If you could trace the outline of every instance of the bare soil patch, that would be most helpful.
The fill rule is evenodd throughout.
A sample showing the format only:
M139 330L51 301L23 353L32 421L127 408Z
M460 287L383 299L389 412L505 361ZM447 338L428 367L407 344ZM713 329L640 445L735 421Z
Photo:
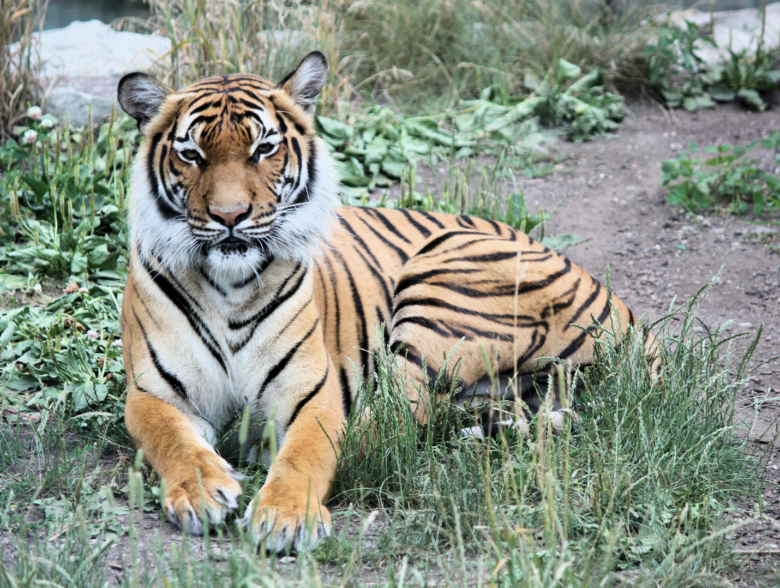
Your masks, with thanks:
M727 143L745 145L780 128L780 112L776 109L761 113L747 112L733 105L692 113L680 111L671 116L654 104L631 104L631 113L616 136L580 145L565 144L562 150L572 158L564 164L566 169L540 180L520 180L531 210L537 202L547 210L567 198L550 220L549 233L573 233L586 242L565 251L572 260L604 282L608 276L612 289L638 314L645 314L651 321L665 315L674 299L685 301L721 273L700 306L701 330L732 320L730 332L754 332L764 326L755 358L769 362L758 368L751 383L741 391L745 412L753 414L754 403L780 396L780 362L771 358L780 354L780 256L772 252L766 244L780 239L777 214L765 214L760 218L730 215L711 211L695 217L667 204L661 182L661 162L695 141L700 146ZM775 447L766 465L764 508L759 513L753 504L739 506L735 518L751 516L762 520L737 532L739 551L766 550L766 557L744 554L746 568L771 574L780 567L780 451ZM763 402L749 434L759 452L775 441L776 426L780 413L780 402L771 400ZM774 154L759 148L754 152L766 170L778 171ZM738 585L766 585L752 573L736 581Z

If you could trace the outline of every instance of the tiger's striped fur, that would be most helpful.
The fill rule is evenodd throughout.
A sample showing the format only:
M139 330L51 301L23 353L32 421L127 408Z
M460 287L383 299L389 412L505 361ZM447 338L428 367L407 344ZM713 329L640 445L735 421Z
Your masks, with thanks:
M239 477L213 447L218 436L238 412L250 405L253 422L270 418L280 449L265 483L247 509L242 522L273 551L310 549L330 528L330 515L324 506L335 470L339 438L346 417L359 406L357 378L370 375L378 323L387 325L386 338L408 380L410 406L419 420L425 419L425 382L457 343L462 390L468 391L485 379L481 345L488 349L497 371L505 375L533 373L540 357L558 357L579 366L593 359L593 338L574 324L589 325L593 317L606 326L623 332L636 321L630 310L589 275L561 255L502 223L468 217L400 210L336 207L337 189L329 154L313 130L313 104L328 72L324 57L315 51L278 85L248 74L210 78L177 92L142 74L129 74L119 84L120 105L137 120L146 138L136 160L130 211L132 252L122 307L123 351L129 386L126 408L127 428L146 459L166 481L165 511L169 519L193 534L203 532L202 520L215 525L238 507Z

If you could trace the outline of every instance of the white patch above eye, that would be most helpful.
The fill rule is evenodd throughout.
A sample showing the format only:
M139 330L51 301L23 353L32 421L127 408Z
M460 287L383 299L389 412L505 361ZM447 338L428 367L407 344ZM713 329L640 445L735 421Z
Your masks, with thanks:
M266 133L261 133L254 141L249 150L249 156L253 157L259 146L268 145L272 147L268 152L259 154L261 158L269 156L276 152L282 139L281 135L278 132L274 131L269 137Z
M179 139L174 140L172 148L182 160L188 163L194 163L193 160L183 155L183 152L188 151L196 151L202 160L206 160L205 154L193 138L190 130L187 137L187 140L183 141Z

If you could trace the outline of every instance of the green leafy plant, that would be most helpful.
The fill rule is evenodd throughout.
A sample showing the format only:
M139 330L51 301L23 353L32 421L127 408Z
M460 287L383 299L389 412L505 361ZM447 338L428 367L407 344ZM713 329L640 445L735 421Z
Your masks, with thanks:
M692 22L686 20L684 28L666 21L660 28L656 42L648 45L643 52L648 64L648 83L663 99L668 106L673 107L683 106L687 110L712 107L714 103L711 97L706 93L708 67L699 53L704 44L717 47L713 37L700 35L700 27Z
M495 141L514 143L540 130L540 125L547 125L561 129L566 137L577 143L589 140L595 136L616 131L625 114L625 106L623 98L605 90L605 80L602 71L596 67L584 76L581 67L560 58L553 70L541 78L533 73L526 73L524 85L530 93L528 97L503 99L502 103L492 101L498 95L491 87L483 91L479 99L463 102L459 111L450 115L458 131L468 138L478 139L488 137Z
M112 425L120 419L124 381L119 334L119 300L127 275L127 231L124 212L130 162L140 139L132 119L112 120L93 134L90 130L79 131L58 125L56 119L33 112L18 142L12 138L0 150L0 162L4 170L0 183L3 234L0 243L0 291L24 290L23 305L0 314L0 353L4 364L0 376L0 397L30 413L39 415L53 411L74 417L85 427L94 422L101 426Z
M716 102L728 102L739 101L749 108L762 111L767 107L760 93L780 89L780 70L775 68L775 57L762 51L763 29L759 39L758 50L754 53L744 51L737 53L729 48L729 60L724 66L708 65L699 53L706 44L717 49L718 45L711 36L703 35L699 26L692 22L685 21L685 27L667 22L662 25L656 41L646 47L643 52L648 64L648 84L670 108L682 107L689 111L714 107Z
M728 203L731 211L742 214L748 211L749 203L753 203L753 212L757 215L767 208L780 206L780 180L775 176L762 170L759 166L759 160L745 157L757 146L758 140L746 146L733 146L728 144L705 147L702 151L695 142L691 142L688 150L680 152L676 158L665 160L662 164L662 186L669 186L667 201L673 205L680 205L692 211L709 208L713 203ZM780 135L775 132L771 137L763 141L763 147L776 149Z

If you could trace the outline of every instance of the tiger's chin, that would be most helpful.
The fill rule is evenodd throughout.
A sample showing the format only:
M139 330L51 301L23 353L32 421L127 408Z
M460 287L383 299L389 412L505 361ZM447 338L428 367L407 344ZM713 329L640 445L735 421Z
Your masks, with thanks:
M221 285L234 287L238 284L244 284L253 277L259 276L260 268L266 260L268 254L263 248L242 244L228 243L210 248L205 257L204 268L211 279Z

